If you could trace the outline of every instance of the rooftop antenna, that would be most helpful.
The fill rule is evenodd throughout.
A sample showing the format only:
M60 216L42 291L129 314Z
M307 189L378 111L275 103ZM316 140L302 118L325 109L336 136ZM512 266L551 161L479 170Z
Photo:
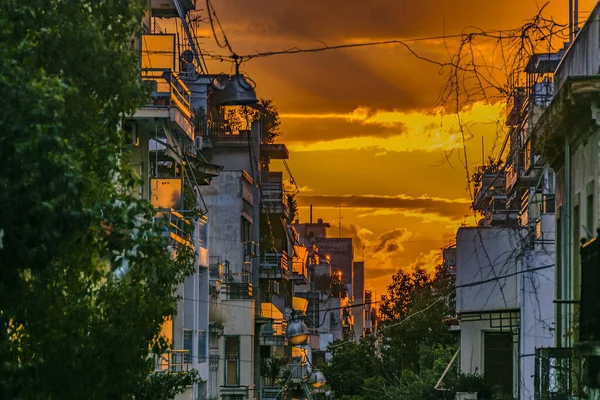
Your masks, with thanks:
M313 222L313 206L314 205L310 204L310 210L309 219L309 223L312 224Z
M482 165L485 165L485 159L484 142L484 137L482 134L481 143Z
M578 19L579 9L578 4L578 0L574 0L574 8L573 15L574 23L573 32L574 36L578 33L579 29Z
M578 18L579 10L578 4L578 0L569 0L569 41L572 43L575 37L579 30Z
M338 226L339 230L339 238L343 237L342 236L342 219L341 206L338 206L339 214L339 222Z

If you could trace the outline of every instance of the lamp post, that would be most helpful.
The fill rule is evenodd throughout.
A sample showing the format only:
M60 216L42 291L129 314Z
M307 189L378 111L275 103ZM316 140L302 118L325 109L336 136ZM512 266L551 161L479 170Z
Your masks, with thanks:
M292 311L292 315L288 323L286 335L290 344L294 346L301 346L306 344L309 336L309 332L307 326L299 319L294 311Z
M322 372L316 369L315 369L311 375L309 379L309 382L311 386L315 389L319 389L323 387L326 383L327 382L325 377Z

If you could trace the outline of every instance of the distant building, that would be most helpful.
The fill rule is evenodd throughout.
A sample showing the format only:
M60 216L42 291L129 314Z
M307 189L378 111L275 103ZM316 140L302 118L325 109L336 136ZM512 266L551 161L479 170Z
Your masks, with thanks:
M354 321L355 339L357 340L364 336L365 332L365 312L366 308L365 303L365 266L364 261L356 262L355 260L354 264L354 268L353 291L354 295L352 313L354 317Z

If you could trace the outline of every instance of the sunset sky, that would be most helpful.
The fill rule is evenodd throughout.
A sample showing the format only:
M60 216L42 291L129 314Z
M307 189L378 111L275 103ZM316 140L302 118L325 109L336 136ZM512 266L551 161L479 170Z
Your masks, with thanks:
M343 235L355 237L355 259L365 259L367 284L378 296L383 293L394 271L419 264L430 268L440 261L440 248L453 239L456 230L463 222L474 223L461 153L462 142L456 126L456 116L435 107L446 77L438 66L419 60L402 46L396 45L338 50L307 54L283 55L254 59L242 65L242 71L256 81L258 96L274 99L281 115L283 136L279 139L290 149L289 165L300 189L300 222L308 221L308 204L314 204L314 218L322 218L332 224L330 236L338 236L339 209L341 205ZM474 30L474 26L487 30L517 29L545 3L532 0L506 0L491 2L476 0L378 0L364 1L330 0L294 2L287 0L221 0L212 2L233 49L239 54L350 43L443 36ZM496 153L503 134L496 123L504 110L500 105L477 104L463 111L461 119L470 123L467 158L470 171L482 162L482 135L486 156ZM456 45L456 39L432 39L409 42L418 54L444 62L449 58L447 48ZM562 23L567 23L568 1L552 0L543 14ZM226 49L219 49L211 37L204 39L204 49L219 54L227 54ZM212 72L231 72L229 64L213 61L208 64ZM580 0L580 15L583 20L597 2Z

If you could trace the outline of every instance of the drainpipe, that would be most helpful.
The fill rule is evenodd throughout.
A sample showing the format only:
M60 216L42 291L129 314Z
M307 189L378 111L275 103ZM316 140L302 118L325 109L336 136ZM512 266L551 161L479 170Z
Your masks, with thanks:
M563 284L564 316L563 332L560 334L565 335L568 331L572 329L572 323L571 319L572 311L572 256L571 217L571 156L569 138L568 133L565 138L564 172L565 178L564 192L565 196L563 222L563 252L564 256L562 265L563 273ZM565 348L571 347L571 334L564 337Z

